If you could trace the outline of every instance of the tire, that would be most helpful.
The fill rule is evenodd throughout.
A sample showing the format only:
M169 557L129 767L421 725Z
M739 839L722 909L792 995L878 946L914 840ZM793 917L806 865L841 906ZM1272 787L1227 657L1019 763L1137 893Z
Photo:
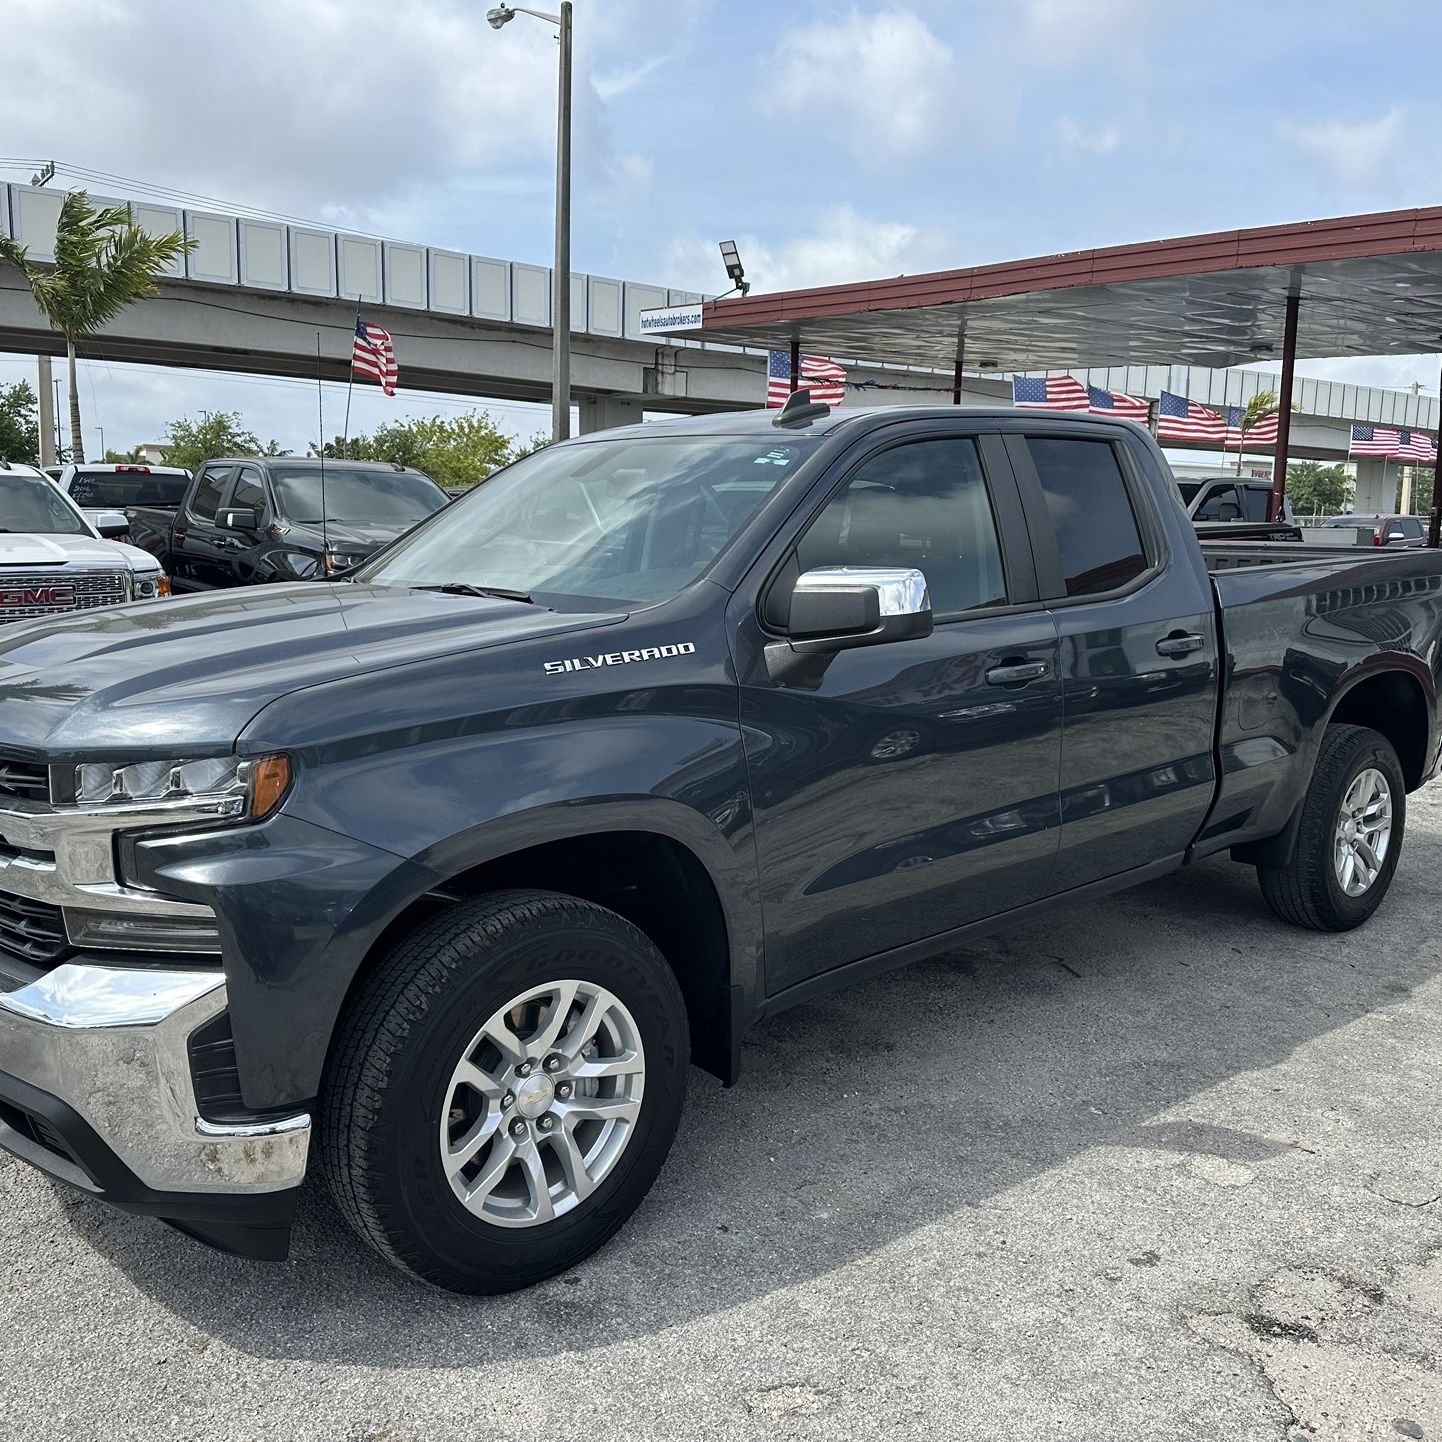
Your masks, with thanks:
M1368 919L1381 903L1391 885L1401 848L1405 826L1406 786L1400 763L1392 744L1376 730L1341 723L1326 728L1311 781L1303 801L1301 821L1291 857L1283 866L1257 868L1264 900L1277 915L1292 924L1316 930L1337 932L1352 929ZM1381 863L1370 882L1365 879L1374 868L1355 857L1351 887L1364 886L1358 894L1350 894L1342 879L1346 861L1338 861L1338 829L1352 812L1343 807L1355 785L1367 772L1381 775L1388 793L1391 819Z
M347 1002L324 1078L319 1108L323 1170L340 1210L357 1233L389 1261L436 1286L461 1293L499 1293L526 1287L572 1267L604 1244L627 1220L649 1191L671 1147L683 1104L690 1045L684 1001L669 965L647 937L623 918L599 906L557 893L513 889L461 903L396 943ZM493 1043L492 1036L542 1045L529 1066ZM582 1036L590 1006L602 1020L589 1047ZM458 1171L457 1160L485 1132L475 1159ZM562 1007L563 989L575 984L575 997Z

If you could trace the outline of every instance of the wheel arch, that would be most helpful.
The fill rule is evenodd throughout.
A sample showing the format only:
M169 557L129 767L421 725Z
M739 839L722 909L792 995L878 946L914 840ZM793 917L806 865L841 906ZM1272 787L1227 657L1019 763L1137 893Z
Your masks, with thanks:
M456 902L499 889L525 887L571 894L618 912L647 935L670 964L687 1003L693 1061L730 1086L739 1072L740 1034L759 1004L761 944L754 866L749 876L736 846L705 818L677 803L646 798L638 803L617 801L585 806L553 805L482 826L447 841L414 858L437 881L396 910L370 944L351 978L337 1013L401 934ZM742 843L741 856L749 851L749 838ZM327 1050L335 1045L334 1029Z

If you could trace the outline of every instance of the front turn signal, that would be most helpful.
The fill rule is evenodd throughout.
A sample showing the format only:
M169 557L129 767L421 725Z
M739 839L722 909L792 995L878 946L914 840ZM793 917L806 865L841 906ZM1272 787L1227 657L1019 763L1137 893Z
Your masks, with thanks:
M291 777L289 761L285 755L273 755L251 761L250 786L250 819L255 820L265 819L276 809L287 792Z

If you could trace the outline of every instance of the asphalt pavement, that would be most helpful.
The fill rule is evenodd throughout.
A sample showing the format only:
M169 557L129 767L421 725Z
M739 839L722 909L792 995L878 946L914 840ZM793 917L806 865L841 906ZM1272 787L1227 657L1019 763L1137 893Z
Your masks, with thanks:
M1338 938L1289 929L1265 911L1251 871L1216 859L1135 892L1011 931L771 1020L748 1039L742 1084L728 1092L694 1072L683 1133L653 1196L608 1250L571 1274L507 1299L459 1299L418 1286L359 1248L319 1190L307 1198L290 1262L276 1267L225 1259L161 1227L65 1194L10 1158L0 1159L0 1438L445 1442L455 1439L930 1438L1244 1441L1442 1438L1442 884L1442 787L1411 799L1408 841L1390 900L1367 928Z

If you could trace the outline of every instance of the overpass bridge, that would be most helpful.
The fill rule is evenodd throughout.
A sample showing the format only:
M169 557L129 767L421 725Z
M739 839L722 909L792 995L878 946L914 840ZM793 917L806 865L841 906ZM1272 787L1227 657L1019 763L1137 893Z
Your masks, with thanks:
M355 306L393 334L404 387L483 398L549 402L552 274L548 267L276 220L187 208L146 198L91 195L99 203L128 205L135 222L152 233L182 232L195 246L162 276L158 295L132 306L83 345L85 357L307 379L347 380ZM697 293L584 273L571 275L572 381L583 432L636 421L647 412L697 413L758 406L764 397L765 352L730 343L642 334L642 311L697 303ZM1345 457L1352 421L1437 429L1437 399L1399 392L1298 378L1291 455L1331 460ZM1165 388L1217 408L1241 404L1276 381L1263 371L1148 365L1070 371L1087 383L1154 398ZM953 372L837 357L848 366L849 402L949 403L953 398ZM0 232L20 239L36 260L50 260L63 190L0 184ZM0 351L62 355L62 342L47 326L17 272L0 268ZM1009 404L1010 383L975 351L980 371L962 377L962 403ZM1382 463L1359 466L1359 510L1364 484L1369 500Z

